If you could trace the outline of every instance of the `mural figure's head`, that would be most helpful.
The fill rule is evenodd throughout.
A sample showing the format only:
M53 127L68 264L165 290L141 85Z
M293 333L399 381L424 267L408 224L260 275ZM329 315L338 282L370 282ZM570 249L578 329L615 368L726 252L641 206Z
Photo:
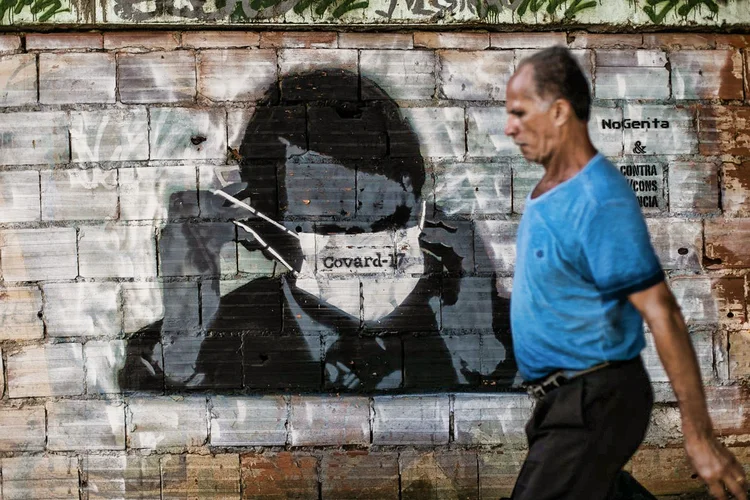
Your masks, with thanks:
M367 274L385 278L424 273L424 259L418 242L426 207L422 200L425 172L416 134L399 113L397 104L379 87L364 77L344 70L325 70L286 76L271 87L256 108L246 129L241 148L241 178L247 187L236 197L247 200L256 210L284 223L295 235L254 217L244 221L257 235L251 246L261 241L270 246L272 256L293 270L299 286L319 295L326 280ZM399 303L410 290L394 281L394 302ZM392 307L365 315L365 319L376 319L391 311Z
M526 159L544 165L549 159L571 136L571 132L580 133L585 131L590 115L591 98L588 82L580 66L568 49L559 45L538 52L522 61L508 84L506 96L506 106L508 113L505 134L511 137L518 146Z

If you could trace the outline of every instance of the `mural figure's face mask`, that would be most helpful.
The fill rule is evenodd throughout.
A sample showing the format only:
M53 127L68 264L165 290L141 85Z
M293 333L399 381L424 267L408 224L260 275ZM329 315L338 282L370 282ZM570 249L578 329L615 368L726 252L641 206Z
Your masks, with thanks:
M424 224L425 202L417 203L410 185L397 182L383 175L352 170L343 166L332 157L300 149L282 140L288 146L284 179L286 190L285 214L295 216L358 215L342 222L318 222L316 232L293 232L282 224L265 217L243 202L247 210L265 219L262 226L272 225L275 233L300 240L296 257L275 246L273 235L259 229L260 225L252 219L234 223L253 235L265 252L287 268L296 278L296 287L345 313L368 322L377 321L393 312L409 295L424 272L424 258L418 241ZM405 214L404 227L393 229L394 224L383 224L397 213ZM358 190L352 192L354 184Z

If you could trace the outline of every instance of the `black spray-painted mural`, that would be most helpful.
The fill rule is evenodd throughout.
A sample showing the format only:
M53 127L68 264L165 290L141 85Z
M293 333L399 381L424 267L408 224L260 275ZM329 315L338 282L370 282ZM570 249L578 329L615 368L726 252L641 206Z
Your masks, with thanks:
M217 167L216 189L200 186L201 222L194 221L194 193L175 193L170 197L169 220L159 240L161 271L164 276L201 275L201 327L186 331L183 320L193 314L185 308L178 286L164 288L164 319L142 329L128 340L126 360L118 376L121 390L179 391L189 389L233 390L368 391L425 391L455 388L509 388L516 378L508 319L508 299L494 275L466 276L462 263L467 246L457 244L463 237L455 221L438 219L418 138L391 98L366 78L339 69L287 76L269 88L251 116L239 152L239 170ZM236 243L250 255L259 256L258 276L241 282L222 280L223 249ZM244 270L253 273L253 263Z

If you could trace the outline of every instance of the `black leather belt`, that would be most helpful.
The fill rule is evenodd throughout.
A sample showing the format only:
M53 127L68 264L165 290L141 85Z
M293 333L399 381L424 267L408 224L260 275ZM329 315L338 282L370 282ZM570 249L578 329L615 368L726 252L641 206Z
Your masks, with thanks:
M583 370L576 371L570 370L558 370L543 378L535 382L523 384L528 394L538 399L540 399L553 390L575 379L611 366L621 365L633 360L625 361L609 361L598 364Z

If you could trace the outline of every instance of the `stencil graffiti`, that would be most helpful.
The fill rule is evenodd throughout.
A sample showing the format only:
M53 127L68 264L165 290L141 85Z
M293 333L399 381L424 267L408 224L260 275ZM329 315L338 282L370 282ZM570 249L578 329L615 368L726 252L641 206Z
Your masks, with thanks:
M171 222L162 230L159 245L163 276L200 276L202 329L184 331L171 320L159 320L143 328L129 339L125 362L117 379L124 390L226 389L231 390L283 389L352 391L435 390L467 385L509 387L516 376L508 320L508 300L499 294L496 276L463 276L464 249L453 245L457 230L454 224L433 220L436 210L429 202L425 169L417 136L389 96L369 80L340 69L287 76L270 87L247 124L239 153L241 160L235 177L224 166L216 168L214 177L200 186L201 214L209 222L183 222L193 215L191 204L179 202L191 193L176 192L169 202ZM179 293L164 289L165 318L191 317ZM228 276L224 267L238 259L248 264L242 270L257 276ZM230 250L238 247L239 258Z

